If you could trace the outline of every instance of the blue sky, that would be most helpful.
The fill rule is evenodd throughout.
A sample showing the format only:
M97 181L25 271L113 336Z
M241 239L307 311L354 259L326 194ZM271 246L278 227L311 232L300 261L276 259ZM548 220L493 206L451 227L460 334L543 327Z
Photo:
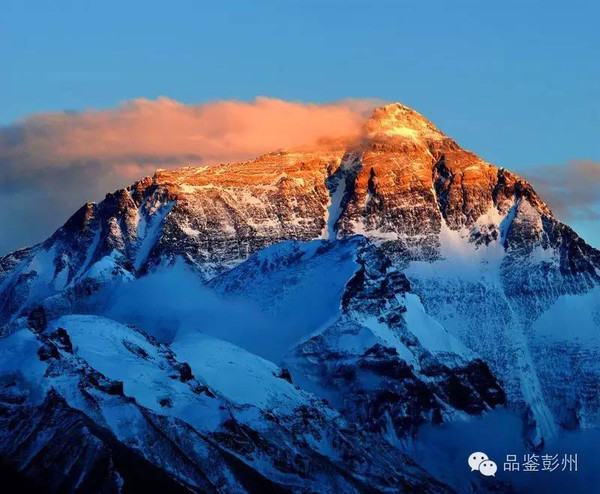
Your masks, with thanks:
M274 1L270 2L128 1L53 1L3 0L0 5L0 89L5 97L0 109L0 124L5 126L36 112L112 107L130 98L167 96L187 104L226 99L248 100L261 95L291 100L322 102L352 97L373 97L405 103L423 113L459 143L487 160L533 176L549 165L560 166L572 160L600 161L598 134L600 127L599 1L522 1L518 2L446 1ZM594 233L597 223L589 220L572 222L584 235L600 246L600 237Z

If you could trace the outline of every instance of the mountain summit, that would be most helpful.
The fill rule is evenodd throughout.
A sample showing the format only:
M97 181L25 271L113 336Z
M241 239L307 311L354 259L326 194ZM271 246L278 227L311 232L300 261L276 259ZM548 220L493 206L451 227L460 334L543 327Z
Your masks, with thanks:
M19 399L0 397L7 418L31 428L38 414L55 414L78 425L71 440L80 450L98 448L112 462L81 465L81 477L91 482L103 477L116 490L119 475L138 487L137 467L149 464L158 482L204 491L278 491L364 492L366 485L383 492L396 482L409 491L446 492L452 487L438 482L439 472L427 472L409 459L395 460L405 438L417 435L421 426L469 419L499 407L518 412L524 423L523 443L537 449L561 431L600 426L600 342L600 254L557 219L527 181L464 150L419 113L398 103L375 109L359 141L270 153L248 162L164 170L108 195L102 202L85 204L45 242L0 258L0 320L5 354L24 352L35 365L23 378L10 360L0 366L6 381L15 380ZM31 479L44 473L66 482L60 471L45 471L48 456L28 464L28 444L6 432L0 451ZM134 415L139 430L153 430L149 441L164 441L156 457L112 416ZM180 313L156 316L144 300L159 300L162 296L176 306L190 298L185 322ZM169 294L190 276L204 287L173 300ZM115 344L114 359L129 363L121 370L102 348ZM127 305L114 320L108 319L116 299ZM192 430L201 454L182 438ZM190 411L192 405L205 411L202 425ZM152 378L152 385L134 378L139 369ZM37 432L39 444L58 430ZM373 457L360 457L365 445L369 444ZM359 443L348 440L362 426ZM137 465L124 461L131 449ZM243 318L232 320L241 302ZM240 386L222 377L235 375ZM135 331L120 323L137 323ZM64 464L70 460L53 451Z
M419 113L414 110L399 103L394 103L375 109L365 126L367 136L372 139L384 137L403 137L418 141L422 141L426 139L446 139L446 136L440 131L428 120Z

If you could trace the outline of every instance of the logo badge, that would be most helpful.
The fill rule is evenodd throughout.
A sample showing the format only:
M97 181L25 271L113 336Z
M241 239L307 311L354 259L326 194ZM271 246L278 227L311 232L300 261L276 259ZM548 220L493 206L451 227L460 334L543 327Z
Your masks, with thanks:
M489 459L488 455L482 452L473 452L468 458L468 464L472 471L479 471L483 475L487 477L494 476L497 471L497 466L495 462Z

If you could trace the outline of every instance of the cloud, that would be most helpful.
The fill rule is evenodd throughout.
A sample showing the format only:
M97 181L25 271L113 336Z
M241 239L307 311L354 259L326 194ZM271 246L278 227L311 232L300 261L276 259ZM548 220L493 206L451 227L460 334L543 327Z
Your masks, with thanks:
M185 165L240 161L279 149L306 145L324 139L336 139L358 136L365 120L380 100L348 100L325 104L308 104L268 98L258 98L251 102L224 101L194 105L183 104L167 98L154 100L138 99L125 103L114 109L77 112L58 112L38 114L0 129L0 254L42 240L61 224L85 201L101 199L105 193L127 185L159 168L171 168Z
M556 216L566 222L581 221L600 221L600 162L588 160L574 160L561 165L543 165L538 167L533 171L524 174L532 183L540 195L549 205Z

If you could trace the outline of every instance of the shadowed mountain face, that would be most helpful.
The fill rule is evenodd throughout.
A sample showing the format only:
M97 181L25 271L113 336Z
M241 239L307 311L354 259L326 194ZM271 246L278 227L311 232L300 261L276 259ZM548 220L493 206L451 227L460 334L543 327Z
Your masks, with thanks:
M560 431L600 427L600 253L559 222L527 181L464 150L417 112L396 103L376 110L366 125L363 140L267 154L250 162L158 172L93 204L85 204L47 242L0 258L0 319L5 360L0 364L2 420L36 430L23 439L8 425L0 446L9 467L32 481L51 478L51 490L78 490L65 466L76 452L89 451L90 462L77 462L77 477L83 486L106 485L109 492L140 487L139 470L149 465L158 484L201 492L340 491L388 490L398 486L414 491L435 492L449 489L399 451L405 438L416 436L421 425L467 420L503 405L524 417L524 443L538 448ZM74 449L62 455L50 437L60 437ZM49 413L54 417L44 434L34 424ZM161 297L169 301L165 314L157 315L153 307ZM119 322L104 318L120 299ZM31 361L31 372L22 372L22 361ZM155 452L147 441L163 444ZM474 489L500 488L491 483ZM119 323L138 323L138 330Z

